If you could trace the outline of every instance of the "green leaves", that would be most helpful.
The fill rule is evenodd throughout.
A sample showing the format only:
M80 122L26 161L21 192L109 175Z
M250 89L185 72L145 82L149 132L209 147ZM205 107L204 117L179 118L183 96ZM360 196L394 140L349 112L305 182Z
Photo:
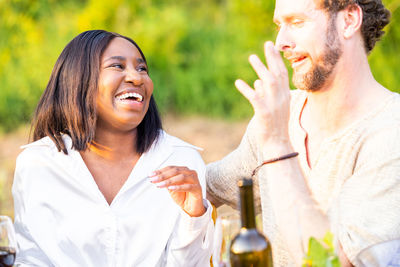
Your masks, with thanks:
M104 29L117 32L132 38L138 43L144 52L149 63L150 75L155 84L154 91L158 106L162 112L171 111L176 113L197 114L234 119L251 117L252 109L248 101L235 89L234 82L238 77L252 84L256 77L248 62L248 55L255 53L263 58L263 43L267 40L275 40L277 33L273 21L274 1L256 0L154 0L141 1L121 0L112 1L108 0L0 0L0 100L0 130L12 131L18 124L28 121L48 81L53 65L64 47L72 38L84 30L93 29ZM369 59L374 76L378 81L391 90L399 92L400 77L397 72L400 35L400 27L396 27L400 16L400 0L383 0L392 13L392 23L385 29L387 33L372 52Z
M333 237L332 233L328 232L322 240L321 242L316 239L312 236L309 240L308 252L304 260L303 267L340 267L340 263L338 258L336 254L335 254L333 242Z

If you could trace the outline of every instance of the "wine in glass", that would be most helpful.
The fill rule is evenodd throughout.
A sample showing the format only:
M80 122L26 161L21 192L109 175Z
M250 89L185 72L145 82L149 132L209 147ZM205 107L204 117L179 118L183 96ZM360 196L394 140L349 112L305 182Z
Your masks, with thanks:
M11 219L9 217L0 215L0 267L12 267L14 263L16 255L17 246L16 244L15 233Z
M234 236L239 232L240 228L240 215L236 212L232 211L218 216L215 224L214 241L214 249L212 258L214 267L230 267L229 256L229 252L230 244Z

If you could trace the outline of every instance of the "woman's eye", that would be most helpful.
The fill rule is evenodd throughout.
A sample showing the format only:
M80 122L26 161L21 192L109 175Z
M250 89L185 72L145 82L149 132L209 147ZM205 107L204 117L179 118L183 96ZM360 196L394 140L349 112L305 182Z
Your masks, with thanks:
M139 66L138 69L139 72L147 72L147 67L145 66Z
M109 66L113 68L123 69L123 65L118 63L116 63Z

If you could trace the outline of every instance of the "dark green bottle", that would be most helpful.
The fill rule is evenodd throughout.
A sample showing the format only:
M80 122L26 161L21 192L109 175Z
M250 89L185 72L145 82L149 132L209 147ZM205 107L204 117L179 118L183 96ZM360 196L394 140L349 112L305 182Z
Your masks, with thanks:
M242 226L240 231L234 238L231 243L230 250L230 262L232 267L273 267L272 257L271 244L256 228L253 190L253 184L252 179L243 179L238 183L240 194L240 200L241 220Z

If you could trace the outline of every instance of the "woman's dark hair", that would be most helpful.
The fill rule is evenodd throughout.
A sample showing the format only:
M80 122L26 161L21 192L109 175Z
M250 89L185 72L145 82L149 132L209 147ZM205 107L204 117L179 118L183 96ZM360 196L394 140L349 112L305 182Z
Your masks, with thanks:
M113 39L117 37L123 38L131 42L137 48L147 65L146 59L140 48L132 39L115 33L102 30L93 30L83 32L74 38L64 49L55 64L47 86L37 106L32 123L34 141L49 135L60 152L68 153L62 138L62 133L70 136L72 140L72 148L83 152L94 139L96 126L96 99L102 54ZM151 96L148 110L143 120L137 127L137 134L136 151L141 154L147 151L159 136L162 128L161 121L154 98Z
M366 51L368 53L373 49L377 41L379 41L384 33L383 29L390 21L390 11L385 8L381 0L318 0L322 6L323 9L332 14L335 14L351 5L357 5L361 7L363 15L363 19L361 27L361 31L363 38Z

